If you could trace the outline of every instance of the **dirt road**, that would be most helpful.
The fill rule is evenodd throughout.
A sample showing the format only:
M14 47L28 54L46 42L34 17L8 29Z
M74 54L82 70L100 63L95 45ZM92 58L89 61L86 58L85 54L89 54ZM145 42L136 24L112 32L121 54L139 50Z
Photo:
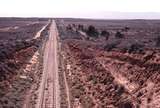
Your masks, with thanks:
M58 67L57 46L57 40L58 34L55 21L53 20L50 28L50 32L49 39L46 44L44 55L44 59L43 64L44 67L42 75L42 79L40 85L39 91L38 98L36 106L36 108L60 108L60 95L59 82Z
M58 46L57 41L58 33L55 21L53 21L52 24L51 34L53 37L53 46L54 52L52 53L54 53L53 57L54 55L53 63L54 61L54 65L53 68L54 66L53 70L55 71L54 74L54 107L56 108L60 108L60 91L59 82L58 67L58 63L57 58L58 60L57 51L57 44ZM56 36L53 36L54 35Z
M37 33L33 39L37 39L39 36L40 38L40 36L42 32L43 31L44 31L46 27L47 27L49 23L44 26L43 27L38 33L37 31Z

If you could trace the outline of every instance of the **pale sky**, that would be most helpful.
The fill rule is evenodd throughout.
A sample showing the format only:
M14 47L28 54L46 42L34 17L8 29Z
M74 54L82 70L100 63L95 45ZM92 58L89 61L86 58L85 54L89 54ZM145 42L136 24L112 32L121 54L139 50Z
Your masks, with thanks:
M0 16L3 17L7 16L14 17L70 17L91 18L118 18L118 17L123 19L128 18L159 18L160 20L160 0L0 0Z

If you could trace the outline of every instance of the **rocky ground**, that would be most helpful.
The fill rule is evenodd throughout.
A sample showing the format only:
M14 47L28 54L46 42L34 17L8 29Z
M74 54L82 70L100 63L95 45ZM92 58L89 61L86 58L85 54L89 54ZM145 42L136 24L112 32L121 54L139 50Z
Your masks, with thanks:
M37 78L40 73L41 73L42 67L42 62L41 58L42 54L42 47L49 29L48 27L42 32L41 36L35 39L33 38L36 34L42 27L48 23L48 22L49 21L45 20L40 21L39 19L12 19L12 20L8 18L9 19L0 19L0 49L0 98L0 108L19 108L26 107L27 103L28 103L26 95L28 93L32 86L30 85L37 83L38 83Z
M160 52L157 39L158 34L159 30L158 21L99 21L95 20L67 19L57 19L57 22L61 39L63 59L64 71L66 74L70 92L70 100L73 108L159 108L160 85L159 80L160 76L159 72L160 68ZM90 25L94 25L98 32L104 30L109 31L110 35L107 39L99 35L98 37L90 37L87 33L87 27ZM118 38L115 36L117 31L121 32L124 35L119 35ZM85 30L78 28L79 24L84 26ZM129 31L124 30L125 26L129 26Z

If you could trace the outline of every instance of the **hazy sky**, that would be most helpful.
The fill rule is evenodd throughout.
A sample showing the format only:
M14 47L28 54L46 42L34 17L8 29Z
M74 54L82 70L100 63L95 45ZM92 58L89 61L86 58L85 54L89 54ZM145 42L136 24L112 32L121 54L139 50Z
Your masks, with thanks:
M83 17L90 18L88 17L99 18L148 18L159 18L160 20L160 13L159 15L160 9L160 0L1 0L0 3L0 15L1 17L8 16L20 16L24 17L28 16L33 17L39 16L48 17L48 16L53 17ZM135 12L131 14L130 12ZM141 13L136 13L138 12L143 12Z

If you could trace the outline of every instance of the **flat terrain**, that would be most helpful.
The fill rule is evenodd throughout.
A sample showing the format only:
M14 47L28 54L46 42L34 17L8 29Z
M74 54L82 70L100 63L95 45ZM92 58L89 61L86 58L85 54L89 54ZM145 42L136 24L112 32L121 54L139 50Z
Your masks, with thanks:
M160 48L160 20L93 20L57 18L53 19L33 18L0 18L0 96L0 108L159 108L160 106Z
M0 18L0 71L0 108L22 108L22 106L27 107L29 102L28 101L32 100L27 98L32 96L31 95L30 90L32 87L31 85L37 85L38 83L39 74L41 73L42 67L41 65L42 47L45 40L45 37L47 33L48 27L47 28L48 20L46 19L37 19L39 18L31 19L9 18Z
M160 75L160 51L159 42L160 31L159 20L94 20L72 19L56 19L57 24L60 35L61 41L61 51L63 59L63 64L64 66L63 71L66 75L70 93L69 94L71 106L75 108L159 108L160 106L159 101L160 103L160 85L159 81ZM67 98L65 94L63 99ZM61 104L64 105L65 102Z

